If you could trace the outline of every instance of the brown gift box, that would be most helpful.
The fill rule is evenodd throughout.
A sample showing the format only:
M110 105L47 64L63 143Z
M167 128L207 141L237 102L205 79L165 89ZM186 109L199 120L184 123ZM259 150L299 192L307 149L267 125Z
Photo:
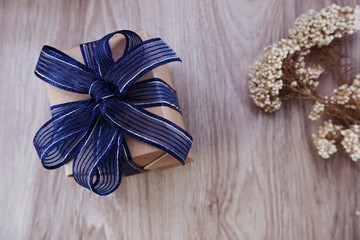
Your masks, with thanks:
M180 164L181 163L169 154L155 147L128 136L125 136L133 161L139 166L146 170L152 170L157 169L162 170L182 165ZM50 102L51 105L54 105L68 102L88 99L90 95L83 94L79 94L66 91L47 84L47 88ZM184 122L181 114L175 110L171 108L163 106L155 107L146 108L148 111L165 118L176 124L185 130ZM173 83L167 64L165 64L144 75L139 81L145 80L151 78L160 78L172 87L173 87ZM125 48L126 41L123 35L119 34L112 37L109 42L112 52L113 59L116 60L120 58ZM80 47L75 47L62 51L82 63L84 62L81 52ZM72 160L65 165L65 172L67 176L72 176ZM149 35L143 30L141 30L136 33L144 40L150 39ZM188 163L193 161L191 150L185 162Z

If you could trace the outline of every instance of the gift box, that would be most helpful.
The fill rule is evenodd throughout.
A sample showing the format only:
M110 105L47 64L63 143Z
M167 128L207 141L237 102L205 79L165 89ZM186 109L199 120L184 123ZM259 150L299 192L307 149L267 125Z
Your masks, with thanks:
M128 150L131 154L132 162L144 170L163 170L183 165L172 155L148 143L135 138L132 136L124 134L125 141L127 145ZM50 102L52 106L60 105L66 103L80 101L85 101L90 98L90 94L85 94L67 91L58 87L56 84L46 84L47 89ZM185 125L181 113L174 108L164 105L160 105L158 106L145 107L145 110L157 116L161 117L178 126L185 131ZM170 72L167 64L161 64L139 78L136 83L148 80L149 79L160 79L174 90L174 86ZM117 34L110 38L108 42L114 62L121 58L127 46L128 39L123 35ZM81 47L73 47L62 52L81 63L84 64L85 60ZM73 160L71 160L64 165L66 176L72 176L72 168ZM152 38L143 30L137 32L137 35L144 41ZM190 150L184 163L189 163L193 161L192 154ZM43 78L40 73L36 74L41 78Z

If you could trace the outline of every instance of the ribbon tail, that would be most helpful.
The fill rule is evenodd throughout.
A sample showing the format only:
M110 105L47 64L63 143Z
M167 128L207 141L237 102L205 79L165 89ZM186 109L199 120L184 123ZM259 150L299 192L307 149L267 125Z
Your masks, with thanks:
M92 100L82 102L70 103L54 106L54 110L53 117L39 129L34 138L33 143L44 167L50 169L58 168L70 160L73 156L80 141L82 140L90 126L93 117L92 112L94 105Z
M156 147L170 154L182 163L184 163L192 144L192 137L183 129L171 122L163 118L153 114L145 110L135 108L129 104L116 99L110 99L106 105L105 116L111 121L120 127L121 127L124 132L138 139Z
M132 157L127 144L125 140L123 142L122 148L123 152L121 158L122 156L122 174L125 176L129 176L145 172L145 170L141 167L136 164L132 159Z
M101 117L98 117L95 121L89 132L80 145L79 152L77 153L73 163L73 176L77 183L84 187L101 195L105 195L116 189L118 186L116 181L111 181L116 179L120 183L118 178L120 178L120 170L116 168L119 163L118 148L115 147L120 133L120 130L114 125L109 123ZM114 162L114 156L116 157Z

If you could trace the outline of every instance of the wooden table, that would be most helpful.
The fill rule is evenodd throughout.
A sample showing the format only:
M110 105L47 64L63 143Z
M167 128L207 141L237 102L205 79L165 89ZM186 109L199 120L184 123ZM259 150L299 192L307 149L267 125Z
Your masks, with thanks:
M247 75L249 67L261 55L263 47L284 37L298 15L310 8L321 9L332 2L325 0L284 1L276 0L196 0L181 0L67 1L48 1L2 0L0 4L0 56L1 60L0 83L0 174L2 178L0 185L0 239L207 239L287 239L360 239L360 217L355 215L360 208L359 171L348 161L337 155L328 161L317 157L309 135L316 129L316 124L307 119L310 106L303 103L286 105L274 115L265 114L252 104L247 87ZM183 64L170 64L185 121L195 140L192 148L196 154L196 163L163 172L151 172L124 179L120 188L110 196L100 197L79 186L71 179L65 177L62 169L48 171L43 168L32 145L32 138L37 129L50 117L49 104L43 82L36 78L33 72L42 45L47 44L62 49L100 38L105 34L120 29L145 29L153 35L164 38L183 59ZM351 44L359 58L360 38L355 36ZM334 1L341 4L355 4L355 0Z

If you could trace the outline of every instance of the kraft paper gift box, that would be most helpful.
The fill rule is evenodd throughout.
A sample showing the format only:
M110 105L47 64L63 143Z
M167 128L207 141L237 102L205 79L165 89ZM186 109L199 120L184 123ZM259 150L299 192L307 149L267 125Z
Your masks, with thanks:
M156 169L161 170L181 166L181 163L169 154L155 147L143 142L129 136L125 137L134 162L145 170L152 170ZM66 91L47 84L47 89L51 106L54 105L68 102L88 99L90 95L83 94L79 94ZM184 122L181 113L180 113L173 109L165 106L161 106L146 108L150 112L165 118L176 124L185 130ZM139 81L140 81L152 78L160 78L173 88L175 88L167 64L158 67L144 75ZM124 51L126 44L126 38L122 35L114 35L109 42L111 48L112 56L115 61L121 57ZM65 53L83 64L84 60L81 53L80 47L74 47L63 51ZM72 160L65 165L65 172L67 176L72 176ZM150 36L143 30L137 32L138 35L144 40L150 39ZM191 150L185 162L185 163L189 163L193 161Z

